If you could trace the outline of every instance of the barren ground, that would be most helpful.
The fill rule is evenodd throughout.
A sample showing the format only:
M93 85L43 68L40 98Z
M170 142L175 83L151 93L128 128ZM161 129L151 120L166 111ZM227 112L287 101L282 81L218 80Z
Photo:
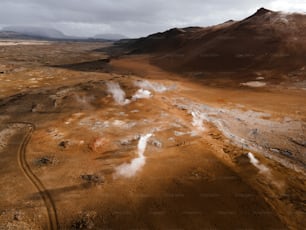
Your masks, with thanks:
M204 80L167 72L150 64L148 56L133 56L114 59L109 64L105 53L92 51L109 44L97 43L20 43L13 45L0 43L0 174L0 229L232 229L302 229L305 225L306 201L305 192L306 134L305 77L286 79L279 83L259 78L248 81L226 78Z

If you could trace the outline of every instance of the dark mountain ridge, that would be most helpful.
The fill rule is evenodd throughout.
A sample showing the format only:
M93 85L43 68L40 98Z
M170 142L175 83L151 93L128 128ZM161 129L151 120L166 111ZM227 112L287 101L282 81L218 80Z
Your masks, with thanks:
M123 46L132 54L148 53L154 55L153 62L166 69L178 71L221 71L262 70L276 69L285 71L292 70L306 66L305 56L306 52L306 15L293 13L294 14L288 14L281 12L276 12L262 8L246 19L239 21L230 21L214 26L206 27L174 28L161 33L153 34L147 37L125 42Z

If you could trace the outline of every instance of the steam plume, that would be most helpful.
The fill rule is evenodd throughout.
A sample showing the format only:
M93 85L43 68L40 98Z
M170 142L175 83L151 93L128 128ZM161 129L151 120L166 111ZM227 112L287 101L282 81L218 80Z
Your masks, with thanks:
M132 98L133 100L142 99L147 99L151 97L152 95L150 91L142 89L139 89Z
M256 157L250 152L248 153L248 157L250 160L251 164L252 164L257 168L258 168L261 173L265 173L269 172L269 169L264 165L260 164L260 163Z
M124 91L123 91L118 83L110 82L108 82L107 85L107 91L112 94L114 100L120 105L126 105L130 103L130 100L126 99L126 95Z
M169 87L167 87L162 84L150 82L145 80L146 81L138 81L134 83L134 85L140 88L152 90L155 92L162 93L175 88L175 86Z
M121 165L116 168L116 175L125 177L129 178L134 176L145 164L146 159L144 155L145 150L147 145L148 139L153 135L151 134L147 134L143 136L142 135L138 143L138 157L132 160L133 161L129 164L125 164L127 163Z

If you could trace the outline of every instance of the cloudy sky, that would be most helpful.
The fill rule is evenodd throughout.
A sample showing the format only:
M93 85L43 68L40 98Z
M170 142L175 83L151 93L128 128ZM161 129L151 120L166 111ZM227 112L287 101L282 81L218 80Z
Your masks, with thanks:
M244 18L255 12L258 8L263 7L273 10L291 12L306 12L306 0L0 0L0 27L11 25L25 25L51 27L63 31L66 35L89 36L104 33L117 33L132 37L144 36L154 32L162 31L174 27L197 26L206 26L224 22L230 19L239 20Z

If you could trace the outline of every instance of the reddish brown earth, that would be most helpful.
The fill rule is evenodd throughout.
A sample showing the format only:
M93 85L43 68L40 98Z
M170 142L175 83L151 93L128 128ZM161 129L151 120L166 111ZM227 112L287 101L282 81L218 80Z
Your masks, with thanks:
M206 229L302 229L305 218L305 173L303 167L305 148L289 141L289 136L301 144L305 135L305 112L304 100L306 92L297 86L289 88L268 82L268 86L260 88L245 87L229 79L227 88L222 82L215 81L209 85L186 76L167 72L150 64L147 56L134 56L113 60L110 64L100 61L106 57L103 53L91 51L104 45L102 44L51 43L37 46L33 45L2 46L1 51L1 105L0 109L1 127L1 167L0 229L7 229ZM271 135L272 131L259 123L257 128L268 141L273 148L290 150L299 161L271 152L271 158L259 151L250 150L225 137L213 121L203 121L204 130L200 130L192 125L192 116L188 111L188 106L202 104L213 108L227 109L228 117L221 118L223 113L209 116L231 122L230 111L239 110L243 115L245 111L264 112L272 116L254 118L256 122L271 121L276 131ZM126 93L127 98L131 98L139 88L135 83L144 80L167 87L167 91L159 92L149 88L152 98L136 100L125 106L116 104L107 89L107 82L117 82ZM149 139L145 153L146 163L134 176L127 178L115 173L118 166L132 161L136 156L139 137L151 132L155 135ZM270 168L268 173L261 173L250 161L247 152L252 152L264 167ZM243 122L253 122L245 119L238 128L228 126L238 136L250 128ZM256 140L258 145L264 144L259 135ZM281 128L287 129L286 121L291 128L289 134ZM277 140L288 140L281 143ZM298 165L295 170L292 165Z
M303 36L305 15L286 15L261 9L254 16L239 22L230 22L210 28L193 28L172 30L129 43L128 51L134 50L134 55L110 57L100 49L110 50L110 44L98 43L15 41L0 41L0 48L0 189L0 229L303 229L305 224L306 202L305 168L306 160L306 109L305 104L306 90L305 63L300 54L305 51L304 41L297 39ZM121 48L111 47L112 55ZM290 54L290 58L283 56L278 54ZM249 53L254 55L238 56Z
M276 12L261 8L255 14L241 21L229 21L216 26L206 27L175 28L161 33L157 33L128 43L123 45L131 52L137 54L150 53L154 54L153 62L166 69L180 73L183 71L188 73L193 76L197 76L201 78L210 78L217 79L216 74L221 75L227 74L224 78L228 78L228 73L233 72L240 73L230 77L237 78L241 76L247 79L251 75L255 76L259 71L269 79L276 77L278 80L280 75L299 70L305 66L305 58L306 46L305 39L306 15L302 14L288 14L281 12Z

